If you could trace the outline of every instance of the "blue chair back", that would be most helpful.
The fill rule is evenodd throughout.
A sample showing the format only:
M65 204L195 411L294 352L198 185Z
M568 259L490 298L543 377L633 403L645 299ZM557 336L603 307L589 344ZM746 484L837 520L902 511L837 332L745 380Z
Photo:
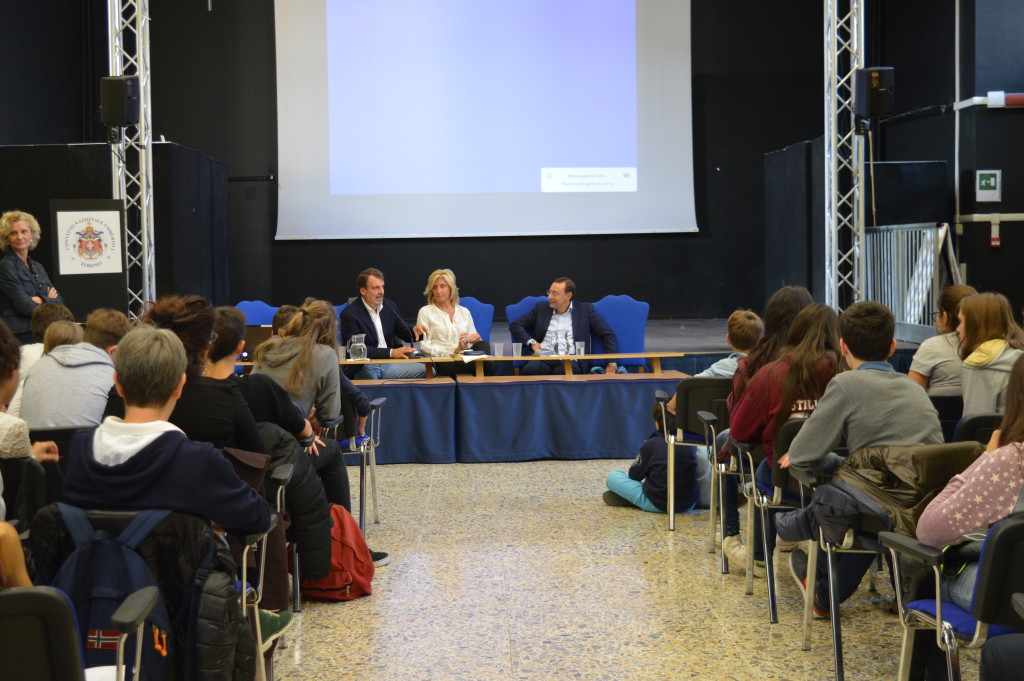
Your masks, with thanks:
M343 345L342 340L342 334L340 320L340 315L344 309L348 306L348 303L344 303L333 307L336 311L336 318L338 322L337 327L337 341L339 345Z
M518 302L505 306L506 320L510 323L518 319L528 312L540 302L548 301L546 296L527 296Z
M540 302L547 302L547 296L528 296L517 302L505 307L506 320L510 323L520 318L532 309ZM517 361L512 363L515 368L520 368L526 363L523 361ZM524 346L523 351L524 355L528 355L532 352ZM511 342L516 342L514 335ZM535 339L540 341L541 339Z
M270 325L279 308L271 306L262 301L249 301L245 300L238 303L234 306L245 314L248 325Z
M481 302L475 298L467 296L463 297L459 296L459 304L465 307L470 313L477 331L483 341L489 342L491 330L493 323L495 309L493 305Z
M649 303L635 300L627 295L609 295L594 303L595 310L610 327L616 336L619 353L645 352L645 332L649 311ZM634 359L624 359L618 362L622 366L644 366L645 361L642 357ZM592 341L592 352L597 353L604 352L604 346L600 339L595 337Z

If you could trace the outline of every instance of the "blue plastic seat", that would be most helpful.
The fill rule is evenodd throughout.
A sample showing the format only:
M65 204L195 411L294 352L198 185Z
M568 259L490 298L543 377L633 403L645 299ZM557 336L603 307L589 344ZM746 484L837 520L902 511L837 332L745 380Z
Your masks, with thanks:
M467 296L459 298L459 304L465 307L470 313L477 331L483 341L490 342L490 335L494 317L494 312L495 308L492 304L484 303L472 297Z
M615 334L619 353L639 353L645 351L645 332L649 311L649 303L638 301L627 295L609 295L594 303L594 308ZM646 359L641 358L627 359L618 360L619 366L629 366L644 367ZM600 338L592 337L592 352L599 354L606 351Z
M259 300L253 301L243 300L236 304L236 308L243 312L246 317L246 321L248 325L268 325L272 324L273 319L279 308L271 306L264 302Z

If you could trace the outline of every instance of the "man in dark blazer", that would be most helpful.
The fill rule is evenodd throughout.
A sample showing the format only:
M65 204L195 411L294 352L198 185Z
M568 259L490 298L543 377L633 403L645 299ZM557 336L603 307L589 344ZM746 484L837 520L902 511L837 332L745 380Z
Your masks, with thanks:
M380 270L369 268L358 274L357 281L360 297L345 308L340 315L342 341L346 343L353 335L364 334L368 359L398 359L407 357L413 351L413 347L403 346L400 339L412 343L414 330L417 338L423 333L421 329L412 329L400 319L397 308L392 301L384 298L384 275ZM369 364L346 368L346 375L360 379L425 378L425 364L412 362L407 364Z
M576 354L575 343L585 343L586 352L591 352L591 338L595 336L601 338L606 353L614 353L618 350L615 334L594 309L592 304L574 301L576 287L571 279L561 277L554 281L547 292L548 303L540 303L523 317L510 323L510 329L514 342L524 343L536 356L556 355L559 338L565 338L565 354ZM529 360L520 371L520 375L564 374L564 364L558 360ZM590 368L590 362L586 360L572 361L573 373L587 373ZM610 362L607 367L607 373L616 373L616 363Z

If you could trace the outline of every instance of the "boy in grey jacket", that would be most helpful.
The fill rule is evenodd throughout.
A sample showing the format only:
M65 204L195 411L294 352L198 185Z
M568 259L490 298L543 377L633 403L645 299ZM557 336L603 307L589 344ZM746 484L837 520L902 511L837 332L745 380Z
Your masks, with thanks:
M850 370L837 374L829 383L816 408L779 462L780 467L831 472L844 460L833 451L844 446L849 453L865 447L941 444L943 439L937 413L925 390L905 375L896 372L886 360L895 352L894 318L886 306L876 302L860 302L849 307L839 318L841 350ZM874 558L874 554L840 554L837 572L840 603L853 594ZM828 582L825 556L819 556L815 610L821 616L828 608ZM797 548L790 557L792 574L801 586L805 583L807 555Z

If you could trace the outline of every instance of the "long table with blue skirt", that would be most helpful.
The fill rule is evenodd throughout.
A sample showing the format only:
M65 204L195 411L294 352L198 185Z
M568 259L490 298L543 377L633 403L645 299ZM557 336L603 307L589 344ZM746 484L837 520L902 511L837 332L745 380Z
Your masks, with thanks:
M381 413L381 441L376 450L377 463L456 463L456 383L450 378L419 379L353 380L369 400L385 396L388 400Z
M458 378L457 458L459 462L505 462L556 459L628 458L634 456L654 428L651 410L657 389L673 394L684 374L671 371L658 374L580 375L566 376L507 376L484 378L463 375Z

